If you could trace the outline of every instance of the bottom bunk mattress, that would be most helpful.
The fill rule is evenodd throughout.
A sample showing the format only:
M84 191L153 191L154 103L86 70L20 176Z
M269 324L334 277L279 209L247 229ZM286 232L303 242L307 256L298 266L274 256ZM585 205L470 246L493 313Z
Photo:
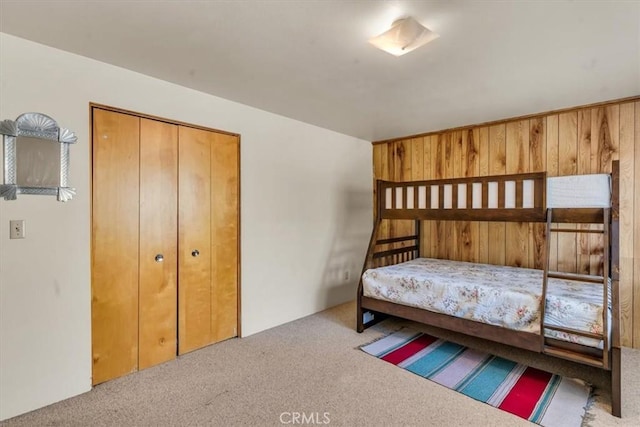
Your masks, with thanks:
M419 258L414 260L390 266L366 270L362 277L364 296L516 330L539 333L543 272L540 270L426 258ZM600 334L603 330L603 285L550 278L548 282L545 324ZM553 330L545 330L546 336L587 346L602 348L602 341L590 338Z

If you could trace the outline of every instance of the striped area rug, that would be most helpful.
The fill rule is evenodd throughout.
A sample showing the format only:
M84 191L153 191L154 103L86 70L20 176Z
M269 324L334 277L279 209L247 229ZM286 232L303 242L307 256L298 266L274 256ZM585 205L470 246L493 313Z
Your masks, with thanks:
M560 426L580 426L588 404L592 388L580 380L566 378L523 365L495 356L436 338L413 330L403 329L370 344L360 347L363 351L458 392L540 425L551 427Z

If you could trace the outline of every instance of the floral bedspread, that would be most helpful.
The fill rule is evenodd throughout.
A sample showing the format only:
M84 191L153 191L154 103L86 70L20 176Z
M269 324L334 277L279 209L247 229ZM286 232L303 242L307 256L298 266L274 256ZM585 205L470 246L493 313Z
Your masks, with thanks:
M425 258L420 258L404 263L365 271L363 275L364 296L425 309L436 312L521 331L538 332L540 327L540 309L543 275L541 270ZM603 328L603 285L549 278L548 287L545 323L583 331L601 333ZM594 347L602 347L602 341L555 331L546 330L546 336Z

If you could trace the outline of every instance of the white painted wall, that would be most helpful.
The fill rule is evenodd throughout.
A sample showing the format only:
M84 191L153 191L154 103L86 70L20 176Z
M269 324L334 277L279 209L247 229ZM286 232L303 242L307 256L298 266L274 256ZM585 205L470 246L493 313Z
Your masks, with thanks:
M50 115L62 125L76 132L79 142L71 148L70 185L77 187L77 197L64 205L52 197L20 196L17 201L0 200L0 419L5 419L89 390L91 382L90 294L89 101L238 133L241 137L242 327L245 336L310 314L353 298L371 227L371 147L367 142L192 90L109 65L0 33L0 119L14 119L23 112L34 111ZM9 240L9 219L26 219L27 240ZM352 279L343 281L347 269Z

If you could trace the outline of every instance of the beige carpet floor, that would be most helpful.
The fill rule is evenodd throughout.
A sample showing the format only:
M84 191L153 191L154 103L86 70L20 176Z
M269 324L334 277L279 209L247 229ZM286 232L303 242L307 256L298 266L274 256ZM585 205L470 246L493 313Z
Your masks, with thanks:
M292 425L294 413L303 413L317 424L344 426L521 426L533 424L476 401L365 354L357 347L410 323L388 320L360 334L354 332L355 304L348 303L243 339L233 339L180 357L176 360L97 386L90 392L1 423L5 426L231 426L239 425L264 426ZM530 365L571 376L583 377L597 386L599 393L584 425L593 426L640 426L640 351L623 349L623 419L617 419L608 414L610 402L606 377L597 370L484 342L474 343L448 333L444 338L453 338ZM437 331L424 329L437 335Z

